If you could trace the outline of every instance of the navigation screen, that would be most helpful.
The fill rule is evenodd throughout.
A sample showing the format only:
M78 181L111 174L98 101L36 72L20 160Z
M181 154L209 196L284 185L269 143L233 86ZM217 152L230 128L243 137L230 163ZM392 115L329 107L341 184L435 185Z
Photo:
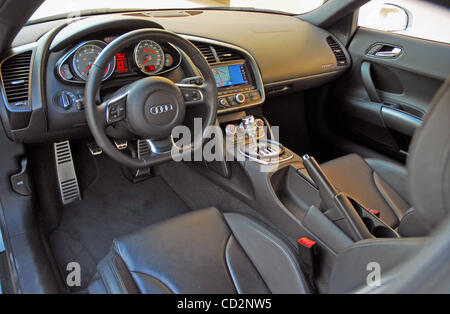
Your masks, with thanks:
M211 68L217 84L217 88L223 87L244 84L248 84L248 79L247 81L246 75L243 64L237 64L235 65L231 65L215 67Z

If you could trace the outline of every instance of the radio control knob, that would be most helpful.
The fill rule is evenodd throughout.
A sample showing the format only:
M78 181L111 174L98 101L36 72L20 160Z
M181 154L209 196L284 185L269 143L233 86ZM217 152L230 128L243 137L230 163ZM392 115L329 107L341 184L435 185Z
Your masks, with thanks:
M227 105L228 107L228 103L225 98L220 98L219 100L219 104L226 107Z
M240 93L239 93L235 95L235 100L238 104L242 104L246 102L246 98L244 94Z

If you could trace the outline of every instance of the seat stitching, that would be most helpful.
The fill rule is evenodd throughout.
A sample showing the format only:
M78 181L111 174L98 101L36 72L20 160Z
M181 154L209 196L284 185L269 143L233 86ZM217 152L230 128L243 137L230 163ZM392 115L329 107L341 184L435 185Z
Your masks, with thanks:
M124 292L128 292L123 281L119 275L119 272L116 265L115 260L121 257L119 257L114 254L112 261L111 261L113 273L116 278L116 279L119 283L122 291Z
M139 271L129 271L132 273L139 274L150 277L158 282L167 290L171 293L174 294L174 292L173 290L169 288L169 286L160 279L150 274Z
M224 246L223 253L222 257L226 267L225 268L226 272L234 287L236 291L237 294L238 292L239 294L237 285L231 274L230 269L226 255L226 251L229 244L232 236L234 235L230 232L230 234Z

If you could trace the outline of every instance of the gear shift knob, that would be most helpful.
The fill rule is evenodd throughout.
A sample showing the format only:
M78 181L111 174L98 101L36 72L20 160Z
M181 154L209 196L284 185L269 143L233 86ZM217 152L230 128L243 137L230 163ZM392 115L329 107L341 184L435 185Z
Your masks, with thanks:
M253 115L248 115L244 117L243 116L242 121L243 125L246 126L254 125L255 123L255 119Z
M244 128L245 132L248 136L249 140L251 146L253 146L257 147L257 126L256 121L253 115L249 115L242 118L242 124Z

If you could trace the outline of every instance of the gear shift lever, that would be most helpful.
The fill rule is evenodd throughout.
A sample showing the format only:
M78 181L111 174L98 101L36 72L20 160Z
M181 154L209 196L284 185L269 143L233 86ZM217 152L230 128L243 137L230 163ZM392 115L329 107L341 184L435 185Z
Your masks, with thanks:
M258 151L257 140L257 126L256 121L253 115L249 115L242 118L242 123L245 131L249 138L249 142L250 146L254 146Z

